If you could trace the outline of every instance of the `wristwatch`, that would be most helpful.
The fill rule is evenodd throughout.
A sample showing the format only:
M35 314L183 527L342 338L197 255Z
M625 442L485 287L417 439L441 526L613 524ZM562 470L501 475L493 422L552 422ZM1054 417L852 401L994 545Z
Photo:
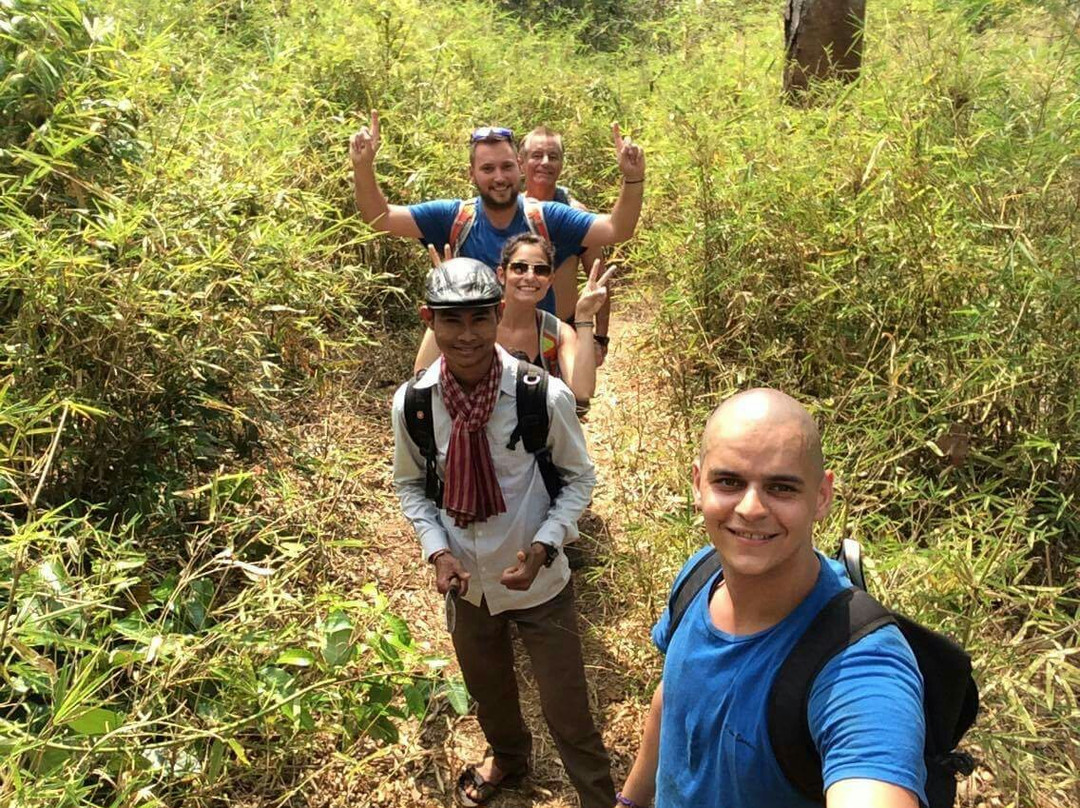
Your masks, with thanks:
M559 551L558 548L553 545L538 541L533 543L541 546L545 552L545 559L543 565L545 567L550 567L558 555Z
M593 338L595 342L605 349L609 347L610 338L608 335L604 335L594 334Z

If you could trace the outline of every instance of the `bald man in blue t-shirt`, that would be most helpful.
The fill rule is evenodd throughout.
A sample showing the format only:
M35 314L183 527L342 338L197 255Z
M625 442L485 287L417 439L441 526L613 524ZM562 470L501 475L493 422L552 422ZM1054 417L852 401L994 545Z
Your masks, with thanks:
M529 230L521 187L521 171L513 134L509 129L486 127L475 130L470 139L470 176L478 192L474 221L459 249L453 245L456 254L479 260L491 267L498 265L503 243L510 237ZM642 148L622 137L617 124L613 126L613 140L623 181L618 198L610 214L591 214L558 202L541 202L545 224L556 251L556 266L585 247L604 246L624 241L633 234L642 206L645 165ZM449 244L452 226L464 199L436 200L410 206L388 204L375 177L374 162L380 143L379 113L372 111L370 126L361 128L350 141L350 157L353 164L355 201L363 219L377 230L401 237L420 239L442 251L443 244ZM554 313L554 295L543 306Z
M691 601L674 631L667 610L653 629L653 641L665 655L662 679L654 695L636 761L617 800L619 808L649 805L655 795L655 808L811 808L821 804L806 798L788 781L774 754L766 720L769 692L781 664L827 601L851 584L841 566L817 553L812 544L813 525L827 515L833 495L833 474L824 469L819 433L808 413L795 400L775 390L757 388L729 398L709 417L693 472L694 500L722 567ZM821 759L826 808L918 808L925 800L923 681L913 653L897 627L888 624L859 639L834 656L815 677L805 709L809 732ZM700 554L686 564L675 585L686 577Z

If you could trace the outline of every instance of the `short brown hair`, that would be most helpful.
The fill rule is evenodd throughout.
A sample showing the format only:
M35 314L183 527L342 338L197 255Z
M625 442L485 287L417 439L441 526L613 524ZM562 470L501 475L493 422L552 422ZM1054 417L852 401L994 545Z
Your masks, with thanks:
M471 139L469 145L469 154L470 166L474 162L476 149L478 145L485 144L508 143L513 151L517 154L518 144L513 136L507 137L501 135L491 134L480 139Z

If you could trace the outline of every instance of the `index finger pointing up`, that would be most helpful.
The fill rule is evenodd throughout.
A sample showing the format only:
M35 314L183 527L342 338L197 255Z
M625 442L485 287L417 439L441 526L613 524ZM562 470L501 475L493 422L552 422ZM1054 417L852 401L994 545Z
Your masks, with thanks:
M370 114L371 122L370 128L372 137L378 140L380 124L378 111L373 109Z
M614 145L617 151L621 151L623 147L623 140L618 122L614 122L612 125L612 133Z

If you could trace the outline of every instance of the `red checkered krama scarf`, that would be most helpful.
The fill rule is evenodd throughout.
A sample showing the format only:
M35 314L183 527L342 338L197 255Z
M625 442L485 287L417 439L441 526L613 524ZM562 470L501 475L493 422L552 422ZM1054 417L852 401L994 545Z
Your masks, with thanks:
M486 428L499 394L502 369L500 357L495 350L490 372L468 396L443 362L440 374L440 380L445 405L452 420L452 430L447 452L443 499L444 509L453 517L457 527L463 528L475 521L484 521L494 515L505 512L506 508L493 464Z

